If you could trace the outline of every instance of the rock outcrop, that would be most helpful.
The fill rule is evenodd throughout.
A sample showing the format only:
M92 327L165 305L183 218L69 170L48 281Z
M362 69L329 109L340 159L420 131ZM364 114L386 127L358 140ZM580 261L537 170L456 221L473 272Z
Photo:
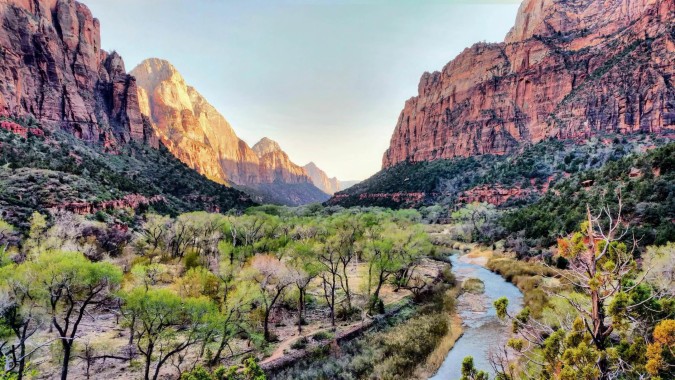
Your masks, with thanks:
M521 5L515 25L502 44L479 43L463 51L440 72L426 73L421 78L417 96L407 101L396 126L390 145L383 158L383 169L404 161L414 162L484 154L501 154L512 150L522 142L537 142L547 138L582 139L605 133L672 133L675 128L675 2L668 0L525 0Z
M0 101L0 110L13 115L34 117L47 126L65 129L82 139L102 143L114 150L118 144L133 141L143 141L145 137L142 118L137 98L136 82L133 77L126 74L124 64L120 56L114 52L109 54L101 49L99 21L94 18L86 6L74 0L0 0Z
M328 176L324 171L317 167L313 161L303 167L306 171L315 185L325 193L331 195L343 189L341 187L341 183L336 177L330 178Z
M289 184L298 183L313 183L305 170L291 161L289 157L281 148L278 143L266 137L264 137L251 148L257 155L259 159L260 169L260 178L262 183L271 183L280 182Z

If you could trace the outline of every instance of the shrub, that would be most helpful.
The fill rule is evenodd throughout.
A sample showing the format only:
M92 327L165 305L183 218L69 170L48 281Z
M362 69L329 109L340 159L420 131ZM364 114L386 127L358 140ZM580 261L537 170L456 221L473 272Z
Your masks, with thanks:
M306 337L302 337L291 344L290 348L297 350L301 350L306 348L309 342L309 341Z
M193 251L186 253L183 259L184 263L184 267L187 272L191 269L201 266L201 259L198 252L194 251Z
M334 338L334 334L330 332L326 331L319 331L312 336L312 339L316 341L320 341L329 340Z
M474 294L482 294L485 290L485 286L482 280L481 280L477 278L470 278L466 280L465 280L462 285L462 289L467 292Z

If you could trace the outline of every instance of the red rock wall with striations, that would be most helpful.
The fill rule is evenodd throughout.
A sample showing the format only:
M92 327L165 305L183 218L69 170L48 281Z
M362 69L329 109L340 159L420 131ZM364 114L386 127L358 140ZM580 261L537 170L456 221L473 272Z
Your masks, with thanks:
M635 132L670 133L675 129L675 1L668 0L525 0L521 6L515 25L502 44L479 43L465 50L438 72L423 74L417 96L409 99L400 115L388 149L383 158L383 169L404 161L422 161L483 154L502 154L516 147L521 141L536 142L548 138L568 138L583 139L602 133L631 133Z
M94 18L86 6L74 0L0 0L0 95L0 110L19 116L31 115L49 127L60 127L83 139L105 142L107 146L144 139L143 122L138 103L135 79L126 74L123 61L116 53L109 54L101 49L99 21Z

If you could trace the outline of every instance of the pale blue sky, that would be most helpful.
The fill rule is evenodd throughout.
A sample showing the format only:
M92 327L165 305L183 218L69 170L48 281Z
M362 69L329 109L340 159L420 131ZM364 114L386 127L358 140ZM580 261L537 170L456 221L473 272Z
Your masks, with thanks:
M128 71L147 57L164 58L173 63L191 85L204 95L229 121L239 136L251 145L264 136L277 140L295 163L303 165L312 160L330 175L343 179L365 179L380 169L382 155L386 148L405 100L417 94L417 85L422 72L438 70L465 48L479 41L497 42L502 40L514 22L518 4L516 0L453 1L391 0L82 0L101 21L103 49L117 51L124 57Z

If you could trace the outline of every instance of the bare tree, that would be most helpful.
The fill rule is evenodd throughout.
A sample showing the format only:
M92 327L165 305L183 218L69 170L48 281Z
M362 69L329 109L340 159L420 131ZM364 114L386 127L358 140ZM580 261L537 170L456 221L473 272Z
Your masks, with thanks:
M250 271L246 274L246 278L256 284L259 290L259 298L263 306L264 320L264 337L266 341L271 341L271 335L269 329L269 321L272 311L286 288L295 282L295 277L293 272L283 263L273 256L269 255L258 255L252 258Z

